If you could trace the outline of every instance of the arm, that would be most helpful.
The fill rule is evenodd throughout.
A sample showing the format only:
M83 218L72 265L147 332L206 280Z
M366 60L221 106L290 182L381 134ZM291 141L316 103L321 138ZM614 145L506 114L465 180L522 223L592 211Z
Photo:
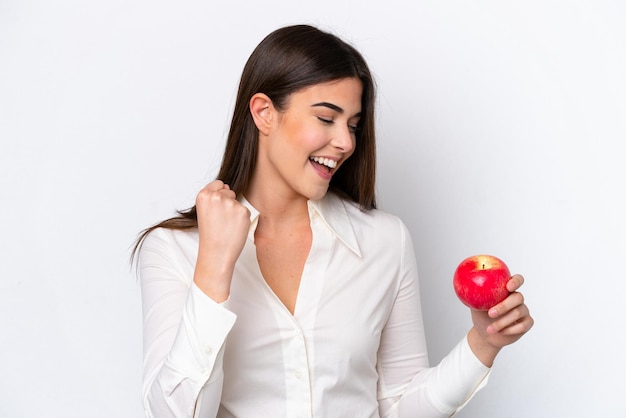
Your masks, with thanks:
M202 393L202 408L210 410L206 416L216 416L221 395L222 377L222 355L223 343L235 320L235 315L209 298L189 279L190 271L185 271L183 257L172 238L172 231L155 230L145 239L139 257L139 268L143 309L144 369L142 395L145 412L148 417L192 417Z
M244 244L250 222L249 211L235 200L235 194L221 180L210 183L197 194L196 205L198 224L198 240L184 244L176 239L173 231L158 229L149 234L142 246L139 259L144 319L144 379L143 396L146 413L151 417L168 417L215 416L220 403L223 377L222 371L224 342L235 321L235 316L222 305L228 300L234 267ZM197 254L195 265L192 260L195 251Z
M436 367L429 367L424 329L422 319L417 270L413 246L405 226L401 224L400 233L402 244L401 254L400 285L395 303L382 335L378 361L379 375L379 401L381 417L448 417L460 410L476 391L485 385L490 370L475 357L465 337Z

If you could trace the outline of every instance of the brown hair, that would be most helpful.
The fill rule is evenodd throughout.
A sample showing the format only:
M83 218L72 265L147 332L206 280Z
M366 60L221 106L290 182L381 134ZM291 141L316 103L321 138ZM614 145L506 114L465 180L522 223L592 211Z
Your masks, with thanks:
M221 167L217 177L229 186L238 195L247 193L256 163L258 131L249 110L249 101L254 94L261 92L267 95L278 110L284 109L291 94L312 85L352 77L358 78L363 85L361 117L357 131L356 146L353 154L334 175L330 183L330 190L358 204L363 211L375 208L375 165L376 161L374 117L375 85L367 64L361 54L353 47L332 34L307 25L295 25L277 29L264 38L251 54L242 72L234 110ZM178 212L177 216L165 220L142 231L133 250L133 257L145 237L152 230L160 227L172 229L188 229L197 227L196 207Z

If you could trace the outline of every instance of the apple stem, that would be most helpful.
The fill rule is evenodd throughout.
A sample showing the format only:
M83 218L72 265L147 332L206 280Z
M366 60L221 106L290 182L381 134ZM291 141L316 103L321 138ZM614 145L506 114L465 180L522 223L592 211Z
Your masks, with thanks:
M485 269L485 265L483 262L482 267L483 271Z

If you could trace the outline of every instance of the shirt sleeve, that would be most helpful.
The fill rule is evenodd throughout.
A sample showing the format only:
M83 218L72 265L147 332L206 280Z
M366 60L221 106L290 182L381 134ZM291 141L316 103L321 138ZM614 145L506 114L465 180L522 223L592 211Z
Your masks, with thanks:
M379 377L379 408L381 417L407 418L411 417L430 418L438 418L451 417L462 408L487 381L490 369L482 364L472 352L466 338L459 342L445 358L437 366L429 367L425 336L422 316L416 262L412 241L406 227L401 222L402 253L400 286L396 300L382 335L378 361Z
M218 304L202 292L192 281L193 267L189 267L188 256L172 237L172 231L158 229L151 232L143 242L139 255L139 271L142 299L144 359L142 397L146 417L196 417L202 410L202 416L215 417L220 403L223 378L223 349L225 340L236 319L236 315L227 310L226 304Z

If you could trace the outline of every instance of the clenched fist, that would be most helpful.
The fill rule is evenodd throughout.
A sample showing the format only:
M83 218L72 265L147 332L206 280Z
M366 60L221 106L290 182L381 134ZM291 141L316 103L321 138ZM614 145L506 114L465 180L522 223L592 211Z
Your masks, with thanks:
M219 180L215 180L204 187L198 194L196 198L196 208L198 221L199 239L198 258L194 275L194 281L199 288L218 303L226 300L230 293L230 286L235 264L244 246L250 224L250 211L238 202L235 194L228 185Z

